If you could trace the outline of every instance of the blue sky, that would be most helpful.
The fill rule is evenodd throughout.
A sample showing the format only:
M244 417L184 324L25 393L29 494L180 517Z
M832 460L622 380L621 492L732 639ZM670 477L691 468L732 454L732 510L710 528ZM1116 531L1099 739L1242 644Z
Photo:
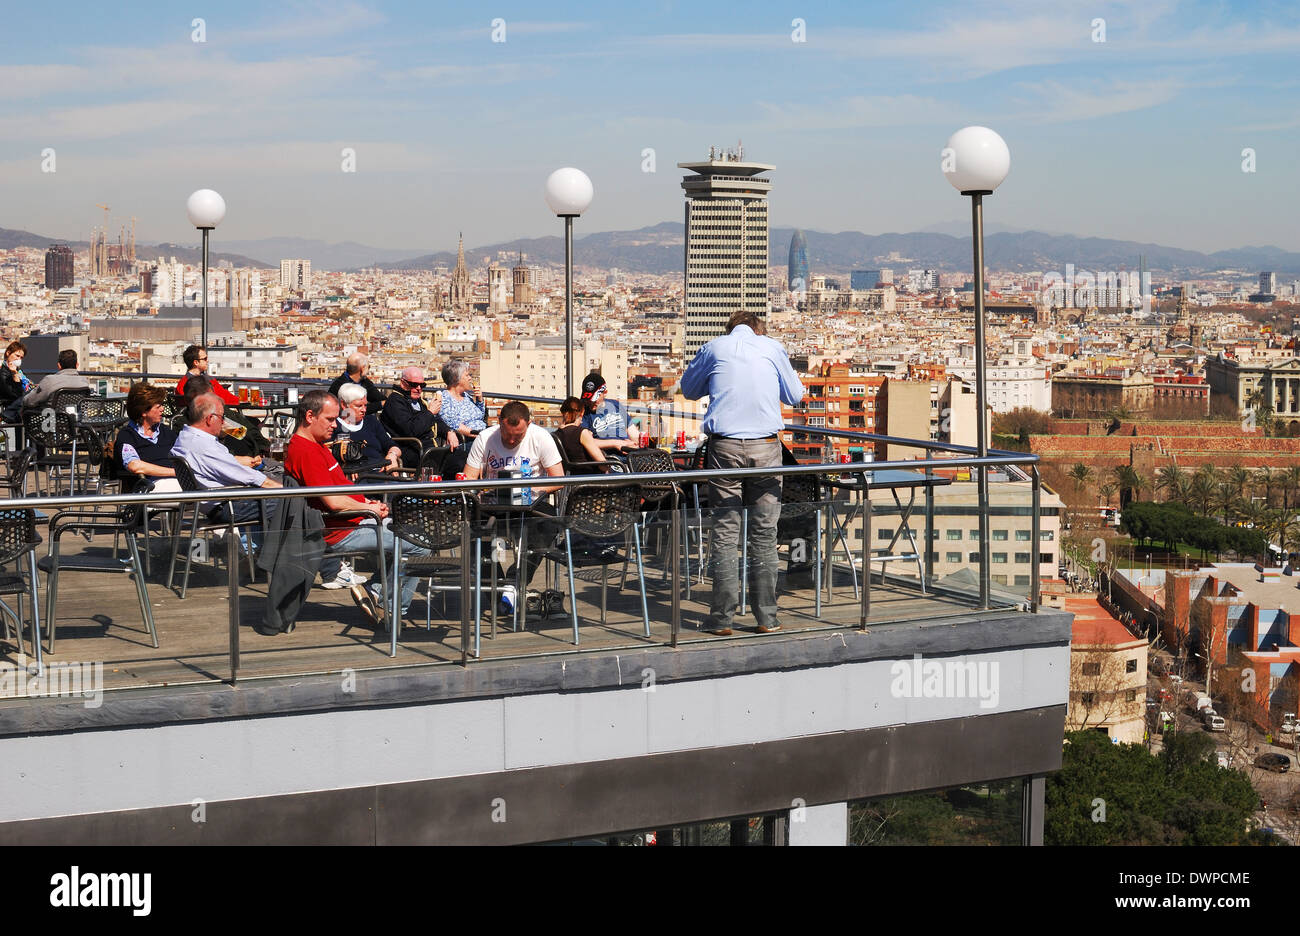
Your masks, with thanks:
M1012 152L1012 174L985 208L990 223L1211 250L1264 243L1299 251L1300 81L1300 7L1282 3L1083 2L895 3L579 3L456 5L343 2L266 4L193 0L189 3L28 5L8 10L0 45L0 225L84 240L107 202L117 222L136 214L140 240L193 242L183 202L196 187L216 188L230 207L215 241L292 235L423 250L450 249L460 229L471 245L558 231L541 197L550 170L574 164L591 174L597 195L581 226L590 231L632 228L682 217L678 162L705 158L709 145L744 141L748 158L773 164L772 223L822 230L907 231L966 217L966 206L939 172L939 152L951 132L966 124L987 124L1004 135ZM355 150L356 172L341 172L344 147ZM192 42L193 17L203 17L206 42ZM41 172L45 148L54 148L56 172ZM655 150L655 173L642 172L644 149ZM806 42L791 41L795 18L804 20ZM1241 171L1245 148L1255 151L1255 172ZM505 42L491 41L496 17L505 22ZM1093 41L1097 19L1104 19L1105 42Z

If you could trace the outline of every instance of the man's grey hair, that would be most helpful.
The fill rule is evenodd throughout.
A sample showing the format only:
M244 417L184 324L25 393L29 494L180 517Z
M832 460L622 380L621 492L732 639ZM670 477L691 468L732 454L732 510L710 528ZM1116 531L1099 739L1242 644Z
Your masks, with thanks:
M354 352L347 357L346 362L346 372L351 375L358 375L366 365L368 361L367 357L364 353L358 352Z
M450 388L459 383L469 369L469 365L465 361L453 360L443 365L441 372L442 379L446 386Z
M402 379L411 382L424 381L424 374L423 369L415 365L404 368L401 374Z
M365 388L358 384L352 383L341 386L338 393L338 397L342 405L346 406L357 400L367 396L367 392Z
M221 399L214 393L209 392L197 395L188 403L186 411L187 423L192 426L196 426L200 424L210 415L216 412L218 408L223 406Z

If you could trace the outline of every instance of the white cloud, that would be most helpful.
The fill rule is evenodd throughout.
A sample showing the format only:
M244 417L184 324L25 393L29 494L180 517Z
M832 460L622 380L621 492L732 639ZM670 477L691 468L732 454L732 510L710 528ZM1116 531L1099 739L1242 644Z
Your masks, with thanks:
M1148 82L1132 81L1116 81L1101 89L1073 86L1054 81L1039 83L1030 89L1040 98L1039 104L1027 114L1020 115L1020 119L1049 122L1064 122L1093 119L1152 108L1172 100L1190 84L1174 78Z
M955 113L950 106L933 98L906 94L895 96L855 96L843 99L834 105L811 108L761 101L756 102L764 114L764 126L769 129L782 130L818 130L894 126L929 123L954 119Z

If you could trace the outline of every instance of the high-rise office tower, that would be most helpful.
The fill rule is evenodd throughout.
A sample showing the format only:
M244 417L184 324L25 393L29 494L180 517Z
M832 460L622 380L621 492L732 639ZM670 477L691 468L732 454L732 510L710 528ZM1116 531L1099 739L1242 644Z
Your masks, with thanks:
M868 290L875 289L878 283L884 282L881 278L881 270L877 269L869 270L851 270L850 285L851 290Z
M45 257L45 288L56 290L73 285L73 254L71 248L66 245L52 245L47 250Z
M809 269L806 236L802 230L796 229L792 237L789 249L787 286L790 292L803 292L807 290L809 283Z
M764 317L767 312L768 220L767 196L772 182L759 176L776 168L771 165L743 161L743 151L717 153L712 150L708 161L679 163L677 167L690 172L681 182L685 195L685 353L687 364L705 343L723 333L728 318L739 309L749 309Z
M456 266L452 274L449 289L449 305L454 312L466 311L472 301L470 278L465 260L462 234L459 239L458 246L458 253Z
M305 294L311 290L311 261L304 259L282 259L280 263L280 286L287 290L296 291Z
M1276 295L1276 276L1274 272L1261 272L1259 275L1259 293L1265 295Z

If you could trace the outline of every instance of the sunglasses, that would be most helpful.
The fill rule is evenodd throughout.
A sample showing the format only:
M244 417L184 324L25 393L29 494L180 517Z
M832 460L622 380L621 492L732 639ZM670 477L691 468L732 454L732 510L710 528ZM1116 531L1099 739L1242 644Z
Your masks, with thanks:
M403 383L410 389L421 389L425 387L425 382L414 382L403 379Z

